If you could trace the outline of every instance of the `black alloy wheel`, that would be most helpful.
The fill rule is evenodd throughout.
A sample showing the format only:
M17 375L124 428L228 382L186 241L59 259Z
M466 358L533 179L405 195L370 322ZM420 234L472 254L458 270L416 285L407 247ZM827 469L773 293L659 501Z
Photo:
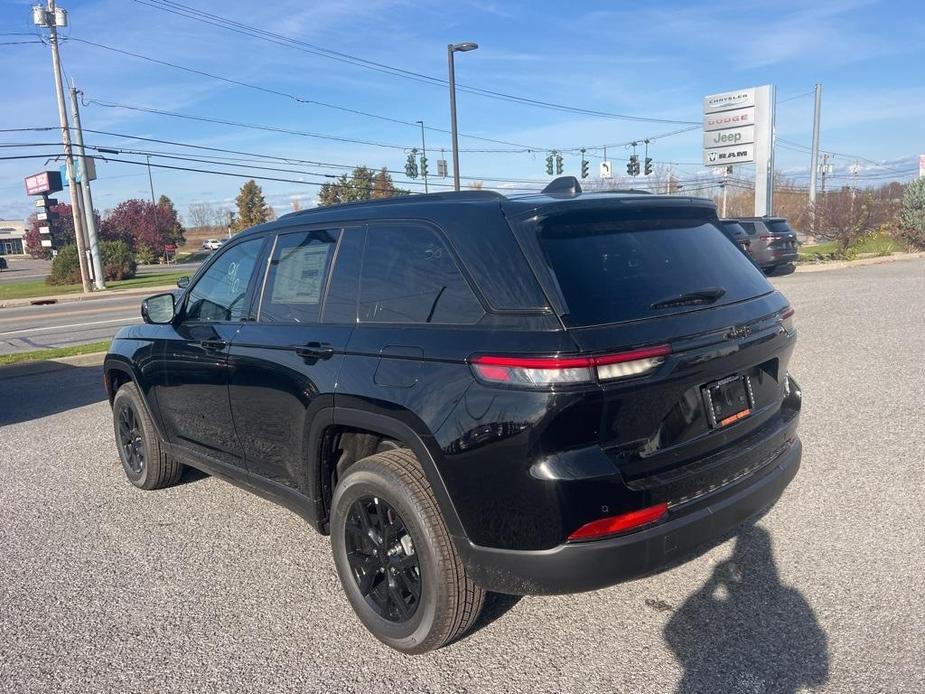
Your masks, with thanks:
M145 463L145 447L143 435L139 419L132 405L128 402L124 402L119 409L118 418L118 434L123 460L132 473L140 475L144 469Z
M392 506L379 497L365 496L354 501L348 512L344 529L347 560L357 588L372 610L380 617L390 622L405 622L414 615L420 603L422 590L420 568L410 533L401 517Z

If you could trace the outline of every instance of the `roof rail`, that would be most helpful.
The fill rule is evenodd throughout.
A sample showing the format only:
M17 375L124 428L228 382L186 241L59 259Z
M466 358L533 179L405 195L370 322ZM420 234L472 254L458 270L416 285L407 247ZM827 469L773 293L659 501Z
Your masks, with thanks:
M394 204L416 204L442 200L466 201L471 200L488 200L505 199L503 195L495 191L479 190L472 190L468 191L450 191L422 194L398 195L392 197L355 201L291 212L279 218L308 215L324 210L348 207L378 206Z
M543 189L542 193L552 197L564 197L566 198L575 197L583 193L578 179L573 176L560 176L553 180Z

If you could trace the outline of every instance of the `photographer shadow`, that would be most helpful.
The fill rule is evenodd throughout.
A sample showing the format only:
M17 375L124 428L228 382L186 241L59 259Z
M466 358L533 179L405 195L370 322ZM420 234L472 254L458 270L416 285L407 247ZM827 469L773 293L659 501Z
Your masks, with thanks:
M664 630L665 640L684 669L678 693L709 692L771 692L794 693L804 688L820 686L827 681L829 664L827 638L809 604L798 590L781 584L773 557L770 534L762 526L751 525L741 531L731 557L716 567L710 579L675 612Z

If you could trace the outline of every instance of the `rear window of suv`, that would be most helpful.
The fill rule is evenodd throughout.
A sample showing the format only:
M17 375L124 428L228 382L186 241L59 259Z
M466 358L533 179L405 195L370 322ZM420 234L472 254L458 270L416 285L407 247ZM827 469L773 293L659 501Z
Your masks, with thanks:
M569 326L597 325L652 317L744 300L773 291L768 281L719 228L706 218L703 210L695 208L657 209L627 212L612 209L576 211L550 217L541 222L538 231L539 242L567 304L565 320ZM708 304L664 305L683 295L710 290L721 295Z
M786 234L793 233L793 231L786 220L773 220L765 223L767 227L772 233L781 234Z

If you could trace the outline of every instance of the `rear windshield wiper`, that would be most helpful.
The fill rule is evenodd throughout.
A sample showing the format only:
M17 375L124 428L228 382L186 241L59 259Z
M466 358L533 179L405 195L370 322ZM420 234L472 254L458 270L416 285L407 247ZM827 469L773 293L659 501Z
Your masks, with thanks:
M722 288L716 287L714 288L707 288L678 295L661 300L650 304L650 309L658 309L694 305L700 305L714 302L723 296L727 291Z

